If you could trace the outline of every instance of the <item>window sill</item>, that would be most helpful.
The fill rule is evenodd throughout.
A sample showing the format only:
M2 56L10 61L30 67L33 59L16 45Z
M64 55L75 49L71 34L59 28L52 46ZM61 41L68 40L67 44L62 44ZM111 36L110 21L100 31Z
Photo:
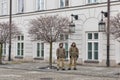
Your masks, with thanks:
M99 61L93 60L85 60L84 63L99 63Z
M23 59L23 56L15 56L15 58L19 59Z
M35 57L34 60L44 60L44 58L42 57Z

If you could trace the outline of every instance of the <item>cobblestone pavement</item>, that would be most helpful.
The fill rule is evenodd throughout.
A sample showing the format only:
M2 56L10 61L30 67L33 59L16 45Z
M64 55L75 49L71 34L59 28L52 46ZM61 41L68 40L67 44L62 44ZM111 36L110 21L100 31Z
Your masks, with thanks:
M94 67L82 66L78 66L78 70L72 70L58 71L55 69L38 69L41 67L47 66L47 64L45 63L21 63L17 64L9 63L10 64L0 65L0 80L120 80L120 75L117 74L120 74L120 70L119 66L118 68L114 68L98 67ZM54 66L56 66L55 63Z

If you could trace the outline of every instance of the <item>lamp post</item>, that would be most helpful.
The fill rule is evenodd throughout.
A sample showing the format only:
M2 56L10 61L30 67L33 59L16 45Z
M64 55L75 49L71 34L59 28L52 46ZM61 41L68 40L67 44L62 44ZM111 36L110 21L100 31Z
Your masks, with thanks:
M10 9L9 14L9 34L10 32L9 41L9 52L8 57L8 61L11 61L11 33L12 21L12 0L10 0L10 7L9 11Z
M109 55L110 49L110 32L109 34L110 30L110 0L108 0L107 3L107 13L108 11L107 15L108 13L107 18L107 62L106 63L108 68L110 65Z
M107 12L103 12L103 11L100 13L104 14L105 17L107 17L107 31L106 29L107 37L107 47L106 45L107 51L106 64L107 67L111 66L110 65L110 32L109 34L110 30L110 0L108 0L107 3ZM106 25L104 21L103 23L103 16L102 18L98 25L99 25L99 31L101 32L105 32L105 25Z

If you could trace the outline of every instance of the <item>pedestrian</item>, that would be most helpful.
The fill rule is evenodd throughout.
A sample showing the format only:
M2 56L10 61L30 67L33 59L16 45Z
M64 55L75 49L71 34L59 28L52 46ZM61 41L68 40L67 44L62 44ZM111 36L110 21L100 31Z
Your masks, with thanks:
M56 52L57 58L57 69L58 71L61 67L62 70L65 70L64 65L65 53L65 49L63 47L63 43L59 43L59 47ZM62 67L61 65L62 63Z
M70 49L69 50L70 61L68 70L71 70L72 65L75 67L72 69L77 70L76 66L78 57L79 57L79 51L77 47L76 48L76 43L74 41L71 45ZM74 62L74 63L73 64L73 62Z

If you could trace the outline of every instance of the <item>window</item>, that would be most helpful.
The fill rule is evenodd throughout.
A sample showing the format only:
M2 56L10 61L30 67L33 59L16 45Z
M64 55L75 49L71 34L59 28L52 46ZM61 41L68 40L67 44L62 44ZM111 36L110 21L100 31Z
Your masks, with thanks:
M44 56L44 43L37 43L37 57L43 58Z
M67 34L60 34L60 40L68 40L68 38L69 38Z
M87 56L88 60L98 60L98 46L99 48L98 37L99 37L98 33L87 33L87 50L88 58Z
M68 59L68 43L65 43L65 51L66 53L65 58Z
M23 13L24 11L24 0L18 0L18 13Z
M60 0L60 8L67 7L69 6L69 0Z
M98 0L88 0L87 3L89 4L98 2Z
M44 10L45 3L44 0L36 0L36 9L39 10Z
M5 56L6 54L6 44L5 42L2 46L2 55Z
M23 56L24 52L24 43L17 43L17 56Z
M17 56L23 56L24 54L24 41L23 43L24 39L24 36L22 35L23 36L18 36L18 37L17 41L18 39L17 46Z
M7 8L8 4L7 6L7 0L2 0L0 1L1 11L1 15L7 15Z

